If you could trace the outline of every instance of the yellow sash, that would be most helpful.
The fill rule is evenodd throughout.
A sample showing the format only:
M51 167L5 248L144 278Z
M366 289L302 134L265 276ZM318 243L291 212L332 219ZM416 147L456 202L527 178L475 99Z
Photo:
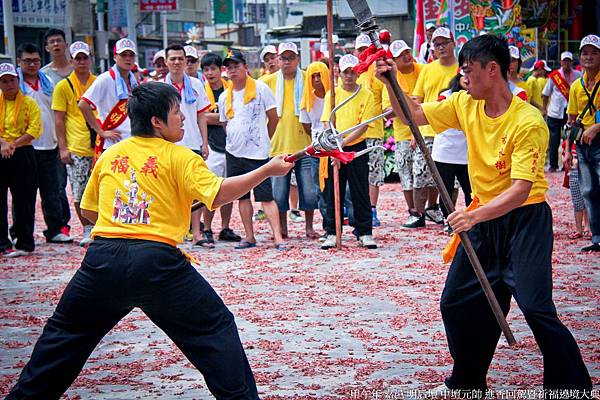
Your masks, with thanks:
M209 82L208 83L208 79L205 83L205 91L209 100L211 104L210 108L210 111L213 111L217 108L216 101L214 94ZM231 82L221 79L221 80L224 90L230 89L232 86Z
M244 91L244 96L243 100L244 104L248 104L251 101L256 98L256 83L254 79L247 75ZM233 104L233 83L231 87L227 92L226 103L226 115L228 119L232 119L234 117Z
M442 256L444 263L448 263L453 259L456 252L461 241L459 234L453 233L450 240L442 252ZM471 211L479 207L480 203L479 198L475 195L472 201L465 211Z
M15 99L15 106L12 124L16 129L21 107L23 105L25 97L23 93L19 90ZM6 105L4 95L0 91L0 137L4 136L5 127L6 109Z

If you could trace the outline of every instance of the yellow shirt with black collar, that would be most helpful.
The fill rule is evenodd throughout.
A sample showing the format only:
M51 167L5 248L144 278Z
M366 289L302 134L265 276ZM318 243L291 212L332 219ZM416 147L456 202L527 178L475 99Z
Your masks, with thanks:
M192 201L199 200L211 209L223 179L209 171L203 159L188 148L176 145L161 138L150 138L133 136L108 148L97 161L85 190L81 203L81 208L99 213L91 237L141 239L166 243L174 246L183 241L184 235L188 232Z
M29 134L35 139L39 138L42 132L41 110L34 99L21 93L22 99L22 103L19 110L19 113L16 117L16 125L15 122L15 114L17 106L17 100L11 100L1 99L5 108L4 113L4 120L0 121L3 125L3 129L0 130L0 137L7 142L11 143L20 137L25 134Z
M579 116L588 103L588 96L585 91L580 78L578 78L571 84L567 109L567 114ZM586 129L599 122L600 121L596 121L595 112L590 108L582 118L582 123L585 129ZM597 110L600 110L600 88L595 96L593 104ZM583 76L583 81L587 84L589 78L586 71ZM595 77L595 83L600 82L600 73L599 71ZM592 90L588 90L588 94L592 95L593 87Z
M544 166L549 137L547 125L538 109L517 97L513 96L510 106L502 116L491 118L485 113L483 100L474 100L465 90L455 93L443 102L430 102L421 104L424 113L433 130L438 133L453 128L463 131L466 136L468 148L469 172L473 195L478 197L482 205L487 203L511 187L513 179L525 180L533 183L528 199L522 205L544 202L548 185L544 175Z

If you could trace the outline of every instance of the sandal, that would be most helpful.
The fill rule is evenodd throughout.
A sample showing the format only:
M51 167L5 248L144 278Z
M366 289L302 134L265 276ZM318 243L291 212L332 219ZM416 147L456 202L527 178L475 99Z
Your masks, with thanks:
M316 232L309 233L307 233L306 236L307 238L313 240L313 239L317 239L321 237L321 235Z
M280 244L275 244L274 248L277 250L282 251L289 250L289 246L284 243L278 243Z
M570 239L573 240L582 238L584 236L580 233L578 232L574 232L568 235L569 240Z
M211 249L215 248L215 244L214 243L210 243L207 239L202 239L198 241L192 246L197 247L201 247Z
M255 242L249 242L245 240L241 240L238 245L233 248L238 249L245 249L257 247Z

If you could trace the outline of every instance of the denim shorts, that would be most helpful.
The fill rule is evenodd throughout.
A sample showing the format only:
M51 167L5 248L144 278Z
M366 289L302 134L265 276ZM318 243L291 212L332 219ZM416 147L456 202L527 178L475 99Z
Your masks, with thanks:
M296 162L293 171L295 172L299 194L299 210L314 210L318 208L318 186L315 185L312 173L312 162L310 158L306 157ZM286 176L272 177L273 193L274 198L280 211L287 211L290 209L289 200L289 195L291 175L291 170Z

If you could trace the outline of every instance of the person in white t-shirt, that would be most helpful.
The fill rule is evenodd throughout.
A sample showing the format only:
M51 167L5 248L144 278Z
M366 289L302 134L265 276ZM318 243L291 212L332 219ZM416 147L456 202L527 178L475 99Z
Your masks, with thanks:
M88 125L104 140L103 150L118 142L131 136L130 120L127 114L126 103L133 87L138 85L132 72L137 52L135 44L129 38L123 38L116 42L114 50L115 64L107 71L99 75L94 82L83 95L79 103L79 107ZM94 117L93 110L97 111L101 123Z
M173 86L177 89L182 98L180 109L184 117L184 135L182 140L175 143L188 148L206 160L209 154L207 131L207 118L205 112L209 109L211 104L207 96L203 85L197 78L191 77L185 73L186 55L184 47L179 44L172 44L165 49L166 64L169 72L159 81ZM199 209L192 212L191 219L192 234L195 245L204 246L210 245L205 240L204 233L201 228L200 221L203 210Z
M467 144L464 132L456 129L449 129L435 136L431 155L436 165L447 191L451 196L455 204L458 192L455 189L455 184L457 180L463 192L466 206L471 203L471 189L468 171L468 167ZM463 74L460 72L450 81L449 88L440 93L438 100L443 101L450 97L454 92L467 89L465 84ZM441 209L444 216L444 231L450 234L452 230L446 219L449 213L442 201L441 204Z
M251 78L248 73L245 59L240 51L235 50L230 52L223 62L233 86L227 89L219 96L218 105L220 116L220 121L226 123L226 165L228 177L241 175L258 168L268 162L270 149L270 139L274 134L278 121L276 101L272 92L268 86L262 82ZM271 226L275 242L275 247L280 250L285 250L286 246L283 241L279 219L279 211L273 197L271 181L269 177L253 190L255 201L262 203L262 207ZM239 210L246 235L235 249L244 249L257 246L252 223L253 210L249 192L239 199Z
M18 72L21 91L35 100L40 109L42 118L42 133L40 137L32 141L38 174L37 184L42 202L42 210L47 229L43 232L47 242L52 243L69 243L73 241L67 230L63 229L69 222L63 220L63 206L60 196L60 177L58 169L58 150L54 122L54 114L51 108L54 83L40 70L41 64L41 50L32 43L22 43L17 50Z

